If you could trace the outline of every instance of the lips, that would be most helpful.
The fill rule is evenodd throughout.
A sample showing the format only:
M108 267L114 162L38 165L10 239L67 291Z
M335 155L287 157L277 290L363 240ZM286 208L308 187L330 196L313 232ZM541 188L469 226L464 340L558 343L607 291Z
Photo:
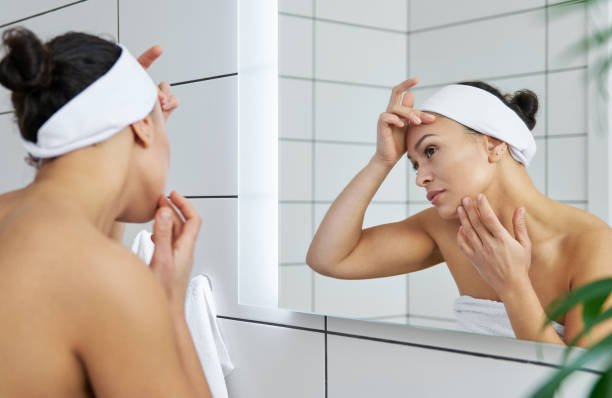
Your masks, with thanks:
M435 191L431 191L427 193L427 200L429 200L431 202L437 194L444 192L446 190L437 190Z

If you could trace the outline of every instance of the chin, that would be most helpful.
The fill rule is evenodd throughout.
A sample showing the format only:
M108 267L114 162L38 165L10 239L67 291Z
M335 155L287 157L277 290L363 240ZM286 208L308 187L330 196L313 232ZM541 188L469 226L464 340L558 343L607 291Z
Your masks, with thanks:
M446 205L442 205L438 207L436 207L438 214L442 219L449 220L458 219L457 209L456 205L455 207Z

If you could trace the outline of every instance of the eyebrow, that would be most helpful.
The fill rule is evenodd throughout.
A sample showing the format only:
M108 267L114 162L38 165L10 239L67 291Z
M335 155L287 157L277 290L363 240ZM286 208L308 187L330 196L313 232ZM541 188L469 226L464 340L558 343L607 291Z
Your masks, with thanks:
M423 136L416 142L413 148L416 152L417 150L417 149L422 142L422 141L428 137L432 136L436 136L436 134L431 134L431 133ZM407 154L407 156L410 160L412 158Z

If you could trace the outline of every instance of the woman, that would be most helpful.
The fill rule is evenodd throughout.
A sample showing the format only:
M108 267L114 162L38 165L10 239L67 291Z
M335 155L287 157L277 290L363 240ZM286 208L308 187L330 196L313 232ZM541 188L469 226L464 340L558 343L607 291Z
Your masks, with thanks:
M511 96L503 96L494 88L482 82L471 82L443 87L418 110L413 108L413 95L407 90L416 84L416 79L410 79L393 88L387 111L379 116L376 151L365 168L358 173L333 203L322 222L309 248L307 263L319 273L336 278L357 279L383 277L413 272L446 262L461 295L455 306L459 322L468 330L554 343L568 343L582 328L581 309L575 309L554 324L542 329L546 307L556 298L586 283L612 274L612 233L608 225L591 214L555 201L537 191L525 168L535 153L535 142L531 134L538 105L536 95L526 89ZM427 190L427 197L434 206L402 221L361 230L366 207L391 169L405 153L417 171L417 185ZM580 340L579 345L591 344L612 331L612 326L609 322L593 330L589 339Z
M193 207L180 194L172 193L169 200L162 197L169 160L169 143L164 120L177 104L165 84L160 93L142 67L123 47L91 35L71 32L43 43L27 29L10 29L2 35L7 54L0 63L0 83L12 91L12 100L23 143L38 168L34 181L26 187L0 196L0 315L3 326L0 330L0 391L2 396L123 397L196 397L211 396L184 318L184 298L200 221ZM110 238L116 221L143 222L153 219L156 250L150 269L120 244ZM160 48L152 48L139 59L145 67L159 55Z

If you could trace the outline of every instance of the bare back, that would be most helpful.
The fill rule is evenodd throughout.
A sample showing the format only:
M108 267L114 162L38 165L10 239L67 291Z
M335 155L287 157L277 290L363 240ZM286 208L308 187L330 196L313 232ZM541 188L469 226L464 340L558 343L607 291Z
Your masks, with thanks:
M186 396L184 389L174 381L185 381L176 348L170 313L163 291L148 269L124 247L108 238L69 209L57 204L43 204L21 191L0 196L0 302L0 317L3 326L0 330L0 395L25 397L58 396L64 397L117 396ZM153 356L160 361L150 361Z
M0 308L0 318L5 326L0 329L0 354L4 358L0 363L0 385L4 396L50 396L83 397L91 396L82 365L75 354L73 344L76 331L69 311L70 305L67 300L76 299L71 293L72 285L78 282L84 269L75 263L75 259L81 258L77 242L85 237L93 239L91 231L83 230L77 231L71 222L71 215L54 213L52 207L46 211L32 203L19 191L0 196L0 299L3 304Z

